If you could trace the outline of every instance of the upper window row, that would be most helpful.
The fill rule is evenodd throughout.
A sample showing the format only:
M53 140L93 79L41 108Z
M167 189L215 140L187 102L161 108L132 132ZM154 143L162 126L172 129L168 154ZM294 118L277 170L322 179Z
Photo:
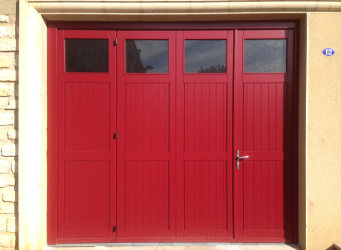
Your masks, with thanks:
M108 51L109 45L108 40L102 39L65 39L65 52L66 72L109 72L109 55ZM126 40L126 73L169 73L169 47L168 40ZM275 40L245 40L244 51L244 73L279 73L286 72L286 39L277 39ZM226 40L185 40L185 73L226 73L227 44Z

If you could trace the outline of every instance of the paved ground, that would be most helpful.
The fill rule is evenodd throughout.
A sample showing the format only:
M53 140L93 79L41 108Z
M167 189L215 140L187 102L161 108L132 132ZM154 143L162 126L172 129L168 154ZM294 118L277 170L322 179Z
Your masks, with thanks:
M210 243L204 244L197 243L193 244L172 243L166 244L156 244L155 243L151 244L96 244L96 246L86 244L81 246L79 245L59 245L51 247L46 247L45 250L102 250L301 250L300 246L288 244L276 244L268 243L270 244L262 243L247 243L241 244L237 243L215 244Z

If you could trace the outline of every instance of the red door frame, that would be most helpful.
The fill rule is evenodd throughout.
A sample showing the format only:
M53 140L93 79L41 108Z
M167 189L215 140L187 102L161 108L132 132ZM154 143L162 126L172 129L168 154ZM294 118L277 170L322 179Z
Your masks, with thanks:
M48 112L47 121L48 125L47 136L48 140L47 161L47 184L48 182L47 193L48 197L47 202L47 234L48 244L57 244L57 193L58 186L56 177L57 175L58 165L54 159L58 159L58 148L55 146L58 145L58 110L57 106L58 100L58 73L56 69L58 65L57 42L57 31L64 29L128 30L130 29L157 30L162 29L187 30L196 30L207 29L211 30L228 29L248 29L252 30L267 29L292 29L295 37L294 56L294 82L298 83L298 67L299 21L272 22L268 22L200 22L196 23L188 22L166 22L162 23L144 22L133 24L130 22L122 22L118 23L112 22L48 22L47 41L48 54L47 61L47 114ZM298 242L298 167L293 173L294 205L293 203L294 228L294 242ZM293 123L295 124L293 134L294 143L293 160L297 166L297 161L298 157L297 153L298 129L298 110L294 109ZM294 107L298 106L298 84L295 84L293 89L294 93Z

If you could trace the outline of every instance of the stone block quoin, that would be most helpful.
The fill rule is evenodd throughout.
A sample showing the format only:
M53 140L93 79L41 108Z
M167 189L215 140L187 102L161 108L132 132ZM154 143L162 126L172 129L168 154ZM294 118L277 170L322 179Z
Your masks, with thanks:
M17 79L18 71L18 53L17 49L18 37L18 28L15 15L7 15L1 14L0 17L0 147L1 151L0 156L0 249L15 249L16 244L17 220L17 194L16 190L17 180L16 164L17 150L17 130L18 124L16 124L17 109L16 100L16 91L18 83Z

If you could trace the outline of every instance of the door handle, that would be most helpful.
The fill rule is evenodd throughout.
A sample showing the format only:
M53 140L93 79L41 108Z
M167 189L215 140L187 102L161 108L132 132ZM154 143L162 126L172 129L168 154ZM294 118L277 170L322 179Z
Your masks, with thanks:
M239 161L245 159L249 158L249 156L239 156L239 150L237 150L237 158L236 156L237 164L237 170L239 170Z

